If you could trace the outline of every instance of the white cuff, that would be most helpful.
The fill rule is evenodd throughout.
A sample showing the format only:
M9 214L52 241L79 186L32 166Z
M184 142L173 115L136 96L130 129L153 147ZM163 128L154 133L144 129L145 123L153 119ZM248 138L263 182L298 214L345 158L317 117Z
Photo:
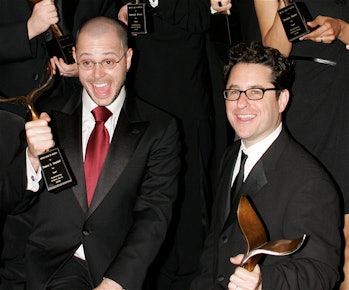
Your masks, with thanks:
M154 8L158 6L159 4L159 0L149 0L150 5Z
M35 171L30 161L28 154L28 147L26 150L26 163L27 183L27 187L26 189L31 191L36 192L38 191L40 187L39 183L42 178L41 169L41 167L40 166L38 172Z

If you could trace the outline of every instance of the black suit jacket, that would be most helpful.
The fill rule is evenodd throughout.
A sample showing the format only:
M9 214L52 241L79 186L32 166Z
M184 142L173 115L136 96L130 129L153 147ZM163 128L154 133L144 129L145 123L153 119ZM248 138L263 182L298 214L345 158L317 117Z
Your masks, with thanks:
M128 94L117 124L91 206L87 209L83 164L81 139L81 105L72 103L67 113L53 113L52 118L55 140L68 161L77 184L73 187L56 194L44 190L40 195L36 204L34 225L27 246L26 255L27 289L37 290L44 289L50 278L68 258L69 260L82 242L95 287L101 282L103 277L112 278L127 289L140 289L148 266L152 261L163 242L170 219L177 188L177 175L180 166L179 157L180 148L176 123L174 119L161 111L139 100ZM69 100L77 100L73 97Z
M269 240L282 239L292 239L307 234L308 238L304 247L294 255L282 257L266 256L260 263L262 274L263 289L332 289L339 276L338 272L341 242L340 236L340 222L342 214L340 210L339 199L335 186L320 164L316 161L283 130L279 136L256 164L243 184L241 191L252 201L266 228ZM235 266L230 263L229 258L238 254L246 252L246 244L236 219L224 230L226 204L231 185L231 178L239 148L241 142L236 142L227 150L223 160L220 181L213 209L213 217L210 234L206 241L205 250L202 256L202 263L201 272L192 285L192 290L205 289L227 289L230 275L234 272Z
M24 129L24 119L15 114L5 111L0 110L0 124L2 124L0 128L0 150L1 154L0 169L0 210L5 213L13 212L16 205L23 197L23 191L17 187L15 182L17 178L16 169L20 164L14 160L16 155L23 151L25 147L25 143L22 137Z

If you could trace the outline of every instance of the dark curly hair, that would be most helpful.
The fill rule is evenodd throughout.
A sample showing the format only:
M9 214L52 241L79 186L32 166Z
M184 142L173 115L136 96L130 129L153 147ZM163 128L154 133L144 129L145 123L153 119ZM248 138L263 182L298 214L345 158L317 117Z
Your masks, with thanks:
M290 90L294 79L294 63L284 56L276 49L264 46L258 42L252 42L248 43L242 42L236 45L231 47L228 51L228 55L226 63L224 67L224 76L226 83L233 66L239 63L246 63L259 64L264 65L271 68L272 72L272 82L274 86L280 90L286 89Z

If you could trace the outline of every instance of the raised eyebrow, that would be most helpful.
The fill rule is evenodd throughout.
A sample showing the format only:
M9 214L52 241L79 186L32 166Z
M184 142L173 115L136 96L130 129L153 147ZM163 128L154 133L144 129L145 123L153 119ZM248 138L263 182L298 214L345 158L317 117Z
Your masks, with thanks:
M107 53L102 53L103 58L104 57L109 57L107 56L111 57L113 56L116 57L120 57L117 53L113 52L105 52ZM93 55L89 53L83 53L78 57L82 58L80 57L85 57L91 59L89 58L93 58Z
M240 90L239 86L233 84L231 85L226 89L229 89Z

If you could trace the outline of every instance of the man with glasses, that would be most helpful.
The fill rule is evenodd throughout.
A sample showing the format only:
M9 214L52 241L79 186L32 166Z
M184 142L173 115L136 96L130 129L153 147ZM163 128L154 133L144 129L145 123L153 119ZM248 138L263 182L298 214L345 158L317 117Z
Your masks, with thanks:
M228 60L225 67L226 87L224 95L228 120L240 139L227 149L223 158L220 174L220 179L214 204L211 231L206 240L201 262L201 272L192 284L191 290L211 289L332 289L339 278L338 268L340 261L341 236L340 223L341 217L338 193L334 184L320 164L296 142L292 138L282 124L282 114L285 110L289 101L291 85L294 73L292 63L273 48L264 47L258 43L241 43L231 48L228 53ZM252 272L238 266L247 250L247 244L239 227L236 212L240 195L246 195L255 209L266 229L268 240L301 238L303 234L309 235L304 245L296 254L280 257L265 255ZM238 176L243 176L239 189L234 189ZM240 166L242 154L247 156L244 165Z
M73 54L79 69L79 78L83 88L72 97L63 112L42 113L39 119L26 123L27 152L23 162L23 169L18 172L19 180L17 187L27 188L27 195L34 195L34 213L33 228L26 247L25 263L27 272L27 290L52 289L60 290L85 289L112 290L131 289L140 290L148 267L155 257L164 239L171 217L172 207L177 191L177 175L180 166L179 155L180 150L176 120L167 114L136 98L124 85L132 56L132 49L128 48L126 28L116 21L105 17L99 17L90 20L82 27L77 37L76 50ZM49 192L43 184L38 156L56 143L66 157L76 184L57 193Z

